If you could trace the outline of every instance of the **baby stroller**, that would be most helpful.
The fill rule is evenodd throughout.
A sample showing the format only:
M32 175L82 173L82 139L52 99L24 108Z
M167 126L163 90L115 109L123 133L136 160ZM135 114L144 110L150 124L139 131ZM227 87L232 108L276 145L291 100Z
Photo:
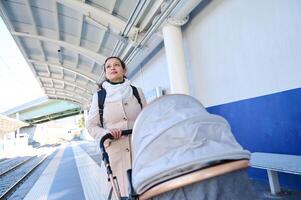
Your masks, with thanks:
M116 200L134 199L145 200L143 199L166 200L188 200L207 199L211 200L224 199L257 199L254 191L249 182L246 172L249 163L250 153L242 148L236 141L231 132L230 126L225 119L217 115L209 114L199 101L190 96L184 95L167 95L156 100L150 104L141 112L136 121L133 129L132 146L132 170L127 171L130 184L129 197L121 197L118 191L118 181L115 180L113 173L110 167L109 158L103 145L106 139L111 138L110 134L105 135L101 140L100 147L103 151L103 158ZM122 134L129 134L131 131L126 131Z

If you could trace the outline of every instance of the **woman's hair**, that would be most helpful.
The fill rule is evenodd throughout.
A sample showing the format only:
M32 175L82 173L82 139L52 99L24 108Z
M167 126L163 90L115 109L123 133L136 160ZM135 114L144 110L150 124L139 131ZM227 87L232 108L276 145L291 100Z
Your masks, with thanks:
M106 72L106 69L105 64L106 64L108 60L115 58L116 59L120 61L118 62L120 62L123 69L126 69L126 65L125 64L120 58L115 56L113 56L106 58L106 59L104 63L104 72Z

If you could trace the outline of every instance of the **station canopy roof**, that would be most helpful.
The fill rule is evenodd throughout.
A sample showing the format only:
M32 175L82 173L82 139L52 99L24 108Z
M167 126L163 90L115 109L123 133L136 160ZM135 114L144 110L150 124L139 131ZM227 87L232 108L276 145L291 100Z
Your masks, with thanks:
M49 99L58 99L76 102L84 107L89 105L92 94L98 90L98 84L104 80L103 69L104 59L109 56L120 56L128 66L128 76L133 76L141 64L163 40L160 30L169 17L184 19L202 0L187 1L183 0L159 0L153 1L143 0L23 0L0 0L0 6L1 16L42 88Z
M10 118L3 115L0 115L0 134L6 133L13 132L18 129L25 126L28 126L29 124L16 119Z

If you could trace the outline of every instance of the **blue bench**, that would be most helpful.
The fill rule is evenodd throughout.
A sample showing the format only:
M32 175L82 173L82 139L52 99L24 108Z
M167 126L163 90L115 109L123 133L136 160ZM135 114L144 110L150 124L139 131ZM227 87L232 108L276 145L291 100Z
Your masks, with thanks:
M278 195L281 191L277 172L291 173L292 174L301 175L301 156L295 155L280 154L266 153L259 152L255 152L251 154L250 166L252 167L262 169L266 169L268 174L269 183L272 195Z

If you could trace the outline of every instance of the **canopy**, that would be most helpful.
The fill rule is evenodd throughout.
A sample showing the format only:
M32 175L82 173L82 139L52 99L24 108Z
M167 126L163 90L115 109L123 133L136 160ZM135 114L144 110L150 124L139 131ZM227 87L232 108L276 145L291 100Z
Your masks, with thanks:
M154 185L177 176L226 160L249 159L251 154L242 148L237 142L231 132L231 128L225 119L219 116L208 113L202 104L193 97L185 95L166 95L156 100L143 109L136 121L133 130L133 141L132 145L133 151L133 158L132 175L133 186L137 194L141 194Z
M13 132L14 131L22 127L26 126L30 125L29 124L16 119L10 118L3 115L0 115L0 134L3 133Z

